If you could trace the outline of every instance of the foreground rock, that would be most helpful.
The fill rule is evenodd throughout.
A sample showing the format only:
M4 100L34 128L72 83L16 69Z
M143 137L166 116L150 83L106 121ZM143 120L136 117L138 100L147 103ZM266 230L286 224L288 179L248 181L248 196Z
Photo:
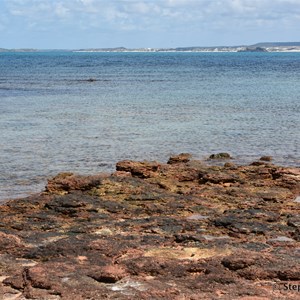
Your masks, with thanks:
M153 299L300 299L300 197L300 169L275 166L266 161L259 161L247 166L236 166L232 163L227 163L223 166L208 166L199 161L194 161L187 153L170 158L169 163L124 161L117 164L117 171L111 175L79 176L68 173L61 174L50 180L44 193L29 198L11 201L0 207L0 299Z

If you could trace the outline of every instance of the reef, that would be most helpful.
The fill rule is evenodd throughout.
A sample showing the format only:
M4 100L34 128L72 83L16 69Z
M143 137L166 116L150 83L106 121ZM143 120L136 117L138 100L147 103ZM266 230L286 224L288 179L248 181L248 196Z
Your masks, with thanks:
M274 165L270 157L245 165L235 165L227 154L214 155L210 164L192 159L191 155L183 153L170 158L167 163L152 161L118 161L115 173L85 176L62 172L50 180L42 193L22 199L8 201L0 206L0 300L23 299L69 300L98 299L195 299L225 299L248 300L279 299L300 299L300 169Z

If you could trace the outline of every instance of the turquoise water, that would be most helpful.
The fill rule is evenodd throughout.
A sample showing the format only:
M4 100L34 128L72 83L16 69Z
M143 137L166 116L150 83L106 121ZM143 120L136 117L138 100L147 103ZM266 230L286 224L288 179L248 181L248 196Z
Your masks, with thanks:
M166 161L171 154L189 151L196 158L205 159L210 153L229 152L234 156L237 162L246 163L265 155L272 155L277 163L296 166L300 165L300 53L79 53L50 52L46 53L0 53L0 200L14 198L42 190L48 178L62 171L70 171L87 174L113 170L116 162L123 159L145 159Z

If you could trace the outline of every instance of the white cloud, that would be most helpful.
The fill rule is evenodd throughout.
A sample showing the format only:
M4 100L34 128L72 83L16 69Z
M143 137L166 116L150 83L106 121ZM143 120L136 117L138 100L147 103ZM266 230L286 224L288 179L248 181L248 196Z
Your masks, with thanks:
M143 17L148 18L178 18L180 15L183 20L186 16L190 21L192 17L196 21L204 15L208 21L217 18L237 18L254 19L258 17L261 19L269 19L273 14L278 18L283 18L287 15L298 18L300 9L300 0L200 0L98 0L4 0L11 15L27 18L43 19L55 16L62 18L73 16L74 18L87 17L94 14L101 16L109 16L107 20L114 20L118 18L124 19L125 14L128 20L143 23Z
M136 2L136 3L131 4L131 9L133 9L136 13L143 14L149 13L151 10L151 8L149 4L147 3L140 2Z
M298 27L300 15L300 0L1 0L5 5L6 9L5 14L10 21L0 22L0 27L9 26L9 22L24 25L26 29L45 30L49 28L61 28L68 26L74 30L87 31L96 29L100 31L113 32L160 32L167 34L172 31L174 35L178 32L185 32L196 35L204 31L219 33L226 32L238 33L250 31L262 31L266 28L275 32L279 27L288 29Z
M0 13L0 31L5 30L9 20L8 19L6 15L2 13L1 15Z
M55 4L55 6L54 11L57 16L60 17L64 18L68 16L70 11L70 9L66 7L65 7L63 3L59 3Z

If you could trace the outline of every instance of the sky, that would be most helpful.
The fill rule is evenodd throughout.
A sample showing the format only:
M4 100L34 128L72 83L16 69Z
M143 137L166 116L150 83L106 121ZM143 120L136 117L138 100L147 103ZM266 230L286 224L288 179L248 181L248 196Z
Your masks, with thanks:
M192 46L219 46L250 45L258 42L289 41L300 41L300 0L0 0L0 48L74 49L115 47L138 48L160 48Z

